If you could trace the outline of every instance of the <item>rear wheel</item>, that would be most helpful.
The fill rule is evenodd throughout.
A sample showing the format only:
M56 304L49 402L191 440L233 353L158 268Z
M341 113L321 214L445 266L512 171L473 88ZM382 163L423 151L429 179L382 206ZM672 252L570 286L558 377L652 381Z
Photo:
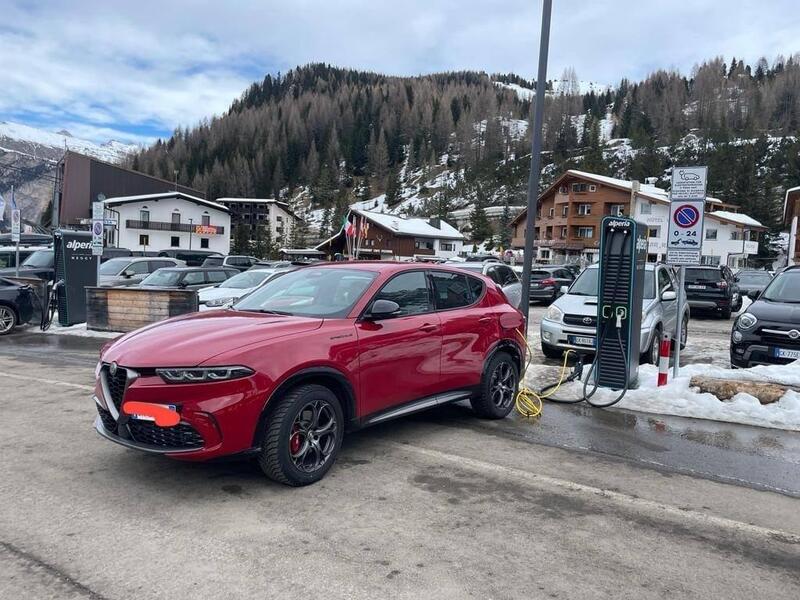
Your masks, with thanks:
M17 324L17 317L15 312L10 306L0 305L0 335L4 335L11 332Z
M488 419L500 419L506 417L512 410L517 393L519 381L519 373L516 363L510 355L504 352L498 352L490 361L484 374L479 395L471 400L472 407L478 416Z
M689 321L688 317L684 317L682 321L681 330L680 341L681 349L685 349L688 339L688 321Z
M315 384L306 384L290 390L274 410L265 424L264 442L258 460L263 471L270 479L292 486L302 486L320 481L336 460L342 442L344 423L342 409L336 396L329 388Z

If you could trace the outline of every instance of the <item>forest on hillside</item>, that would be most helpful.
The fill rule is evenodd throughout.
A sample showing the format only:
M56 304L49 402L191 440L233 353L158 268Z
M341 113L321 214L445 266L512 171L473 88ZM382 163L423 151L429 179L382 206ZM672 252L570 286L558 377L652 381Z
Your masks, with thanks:
M485 206L524 203L530 153L528 120L535 83L513 74L497 75L466 71L411 77L394 77L312 63L252 84L225 114L180 131L131 157L132 168L172 180L177 170L179 182L204 191L210 196L279 197L292 203L299 212L321 211L320 236L337 227L348 204L385 194L384 206L412 213L446 215L451 209L474 205L476 216ZM637 82L622 80L618 85L584 91L574 71L568 68L557 83L549 82L545 108L544 186L567 167L630 179L654 178L666 187L669 167L674 164L709 164L709 193L734 203L775 231L779 230L784 189L800 182L800 55L749 64L736 60L713 59L698 66L688 75L662 69ZM492 232L472 230L474 240L486 238ZM415 203L399 204L413 194Z

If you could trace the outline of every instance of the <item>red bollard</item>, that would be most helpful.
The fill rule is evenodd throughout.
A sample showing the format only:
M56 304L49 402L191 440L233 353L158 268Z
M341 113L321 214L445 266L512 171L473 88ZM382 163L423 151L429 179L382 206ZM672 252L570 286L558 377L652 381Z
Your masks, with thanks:
M668 381L669 361L671 346L671 339L669 334L664 334L660 343L658 381L657 386L660 387L666 385Z

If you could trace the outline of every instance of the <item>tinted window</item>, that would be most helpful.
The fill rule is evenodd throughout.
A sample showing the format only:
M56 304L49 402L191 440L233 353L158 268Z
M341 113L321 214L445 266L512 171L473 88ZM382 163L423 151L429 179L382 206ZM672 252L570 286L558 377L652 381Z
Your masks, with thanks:
M183 279L182 283L186 285L196 285L205 283L205 277L203 272L187 272Z
M400 307L399 315L411 315L429 312L431 308L428 286L424 271L420 271L401 274L395 277L386 284L374 298L395 301Z
M718 268L686 268L686 282L719 282L722 278L722 271Z
M483 282L477 278L473 277L468 277L468 283L472 296L472 303L477 302L483 294L484 286Z
M455 273L433 272L431 275L433 283L434 293L436 308L440 310L451 309L466 306L472 303L472 295L467 280L467 276Z
M736 275L739 277L740 282L747 284L764 285L770 282L772 278L770 274L766 272L741 272Z
M498 267L493 267L489 268L486 274L493 281L499 285L503 285L501 274Z
M786 302L795 304L800 303L800 271L793 270L788 272L777 275L770 285L766 289L761 298L765 300L780 302Z
M149 261L150 267L149 266L151 272L161 268L173 267L177 265L171 261Z
M220 283L228 279L227 273L224 271L207 271L207 281L214 283Z
M550 278L553 276L549 271L541 270L537 270L535 271L531 271L531 281L537 281Z
M518 278L511 268L504 266L495 267L498 269L499 275L502 281L501 285L510 285L518 282Z

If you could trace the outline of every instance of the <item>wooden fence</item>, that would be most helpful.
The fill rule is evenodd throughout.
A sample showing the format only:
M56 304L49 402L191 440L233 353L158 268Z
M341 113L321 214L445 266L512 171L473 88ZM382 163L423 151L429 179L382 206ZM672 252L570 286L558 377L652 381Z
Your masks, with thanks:
M91 330L119 332L126 332L175 316L198 311L198 298L196 290L189 290L115 287L86 287L87 313L87 328Z

